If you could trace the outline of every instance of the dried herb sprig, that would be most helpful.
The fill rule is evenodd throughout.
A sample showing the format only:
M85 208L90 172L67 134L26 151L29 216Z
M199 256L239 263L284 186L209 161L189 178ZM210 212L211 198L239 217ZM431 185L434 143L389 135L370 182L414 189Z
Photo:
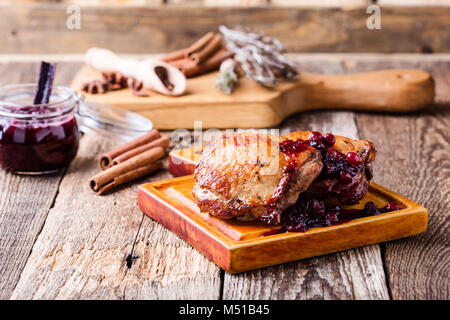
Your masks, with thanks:
M283 46L278 40L259 33L228 29L223 25L218 28L223 35L226 43L227 48L235 53L234 58L240 65L246 76L255 81L265 86L274 86L279 78L290 80L295 79L298 74L293 63L288 60L283 54L284 50Z
M238 75L236 72L236 63L233 59L229 58L221 63L220 67L220 71L216 81L216 87L220 90L227 94L231 94L235 87L238 81Z

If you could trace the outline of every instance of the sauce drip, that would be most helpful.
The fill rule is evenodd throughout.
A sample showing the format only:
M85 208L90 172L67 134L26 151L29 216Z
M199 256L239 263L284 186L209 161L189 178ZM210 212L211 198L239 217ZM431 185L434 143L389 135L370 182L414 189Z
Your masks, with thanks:
M331 207L327 207L323 201L318 199L304 197L298 201L295 205L289 208L284 212L282 217L283 227L279 229L274 229L262 234L263 237L286 232L305 232L311 228L318 227L323 227L345 223L355 219L372 216L384 213L400 210L399 206L395 203L389 203L385 206L380 208L373 202L367 202L363 209L351 209L343 210L340 206Z

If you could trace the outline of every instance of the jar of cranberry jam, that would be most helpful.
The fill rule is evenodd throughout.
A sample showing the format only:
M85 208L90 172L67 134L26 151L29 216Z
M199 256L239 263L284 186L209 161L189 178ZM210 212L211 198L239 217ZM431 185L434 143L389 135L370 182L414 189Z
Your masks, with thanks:
M45 104L33 104L36 84L20 84L0 87L0 167L18 174L31 174L36 175L56 172L68 165L77 153L80 135L75 116L75 112L81 101L80 96L69 88L61 86L54 87L51 93L49 102Z

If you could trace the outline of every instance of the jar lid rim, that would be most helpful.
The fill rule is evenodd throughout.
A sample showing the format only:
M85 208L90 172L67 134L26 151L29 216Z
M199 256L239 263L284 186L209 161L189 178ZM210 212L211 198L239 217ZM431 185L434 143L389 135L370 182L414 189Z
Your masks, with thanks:
M42 114L29 114L19 113L7 108L8 104L12 107L12 103L1 100L6 94L2 95L2 90L17 88L35 88L37 84L31 83L24 83L22 84L13 84L2 86L0 88L0 116L9 117L24 120L41 119L45 119L55 117L64 114L73 109L73 106L66 106L66 107L56 111ZM55 107L61 105L65 103L71 99L76 98L77 93L73 90L65 86L59 85L55 85L54 89L63 91L63 92L68 95L56 101L54 101L44 104L29 105L29 107L43 108L44 107L50 108ZM53 89L52 96L55 91Z

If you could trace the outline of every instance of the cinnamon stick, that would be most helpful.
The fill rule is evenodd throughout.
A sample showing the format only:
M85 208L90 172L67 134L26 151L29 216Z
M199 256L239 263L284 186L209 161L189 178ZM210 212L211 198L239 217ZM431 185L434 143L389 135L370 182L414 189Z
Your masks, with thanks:
M214 38L215 34L214 32L209 32L203 36L189 47L187 48L177 50L173 52L167 54L160 59L160 60L165 62L169 62L182 59L184 58L188 58L191 54L200 50L209 42Z
M155 128L146 134L121 146L101 155L98 162L100 169L104 170L109 167L113 166L113 159L131 150L143 145L151 142L161 137L161 135Z
M187 49L185 53L185 57L188 57L195 52L199 51L205 47L216 35L214 32L208 32L208 33L198 40Z
M222 36L213 32L209 32L188 48L175 51L166 55L162 60L168 62L183 72L186 77L194 76L200 74L219 68L221 62L234 55L231 51L227 51L226 48L222 47Z
M154 163L165 155L165 150L161 147L157 147L146 151L131 158L115 166L113 166L101 172L90 179L89 184L91 189L98 194L101 194L116 187L121 184L143 176L155 171L161 166Z
M99 195L102 195L111 190L127 182L149 175L157 170L162 167L162 162L157 162L146 166L143 166L113 178L113 180L99 188L97 191L93 190Z
M173 66L177 68L182 71L181 68L185 67L187 65L195 65L195 62L191 61L193 60L189 58L184 58L177 60L168 62Z
M165 62L169 62L177 60L184 58L187 53L187 50L189 49L182 49L175 51L168 54L162 57L160 60Z
M161 137L146 144L145 144L121 154L113 159L112 161L112 165L117 165L133 157L153 148L157 147L161 147L165 149L169 146L170 142L170 140L167 136L163 136Z
M219 34L217 34L200 50L189 54L189 57L197 64L199 64L203 62L221 48L222 36Z
M189 77L201 74L206 72L211 71L220 67L221 62L233 56L234 54L233 52L229 51L225 48L218 51L212 56L201 64L194 64L196 63L187 64L179 68L183 73L187 77Z

